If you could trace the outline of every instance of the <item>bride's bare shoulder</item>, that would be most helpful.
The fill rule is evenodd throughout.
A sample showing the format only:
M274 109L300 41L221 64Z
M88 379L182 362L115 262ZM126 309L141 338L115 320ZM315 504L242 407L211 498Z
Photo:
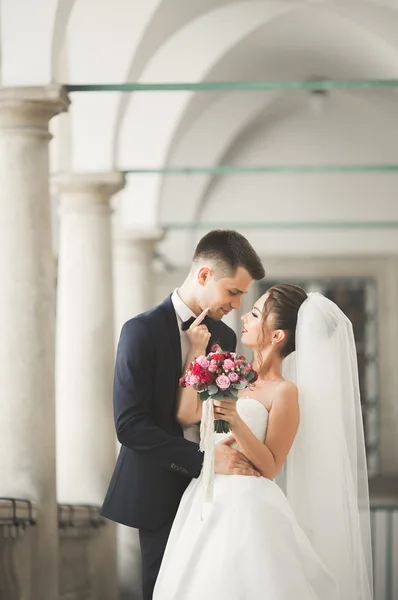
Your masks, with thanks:
M292 392L298 393L298 389L296 385L292 382L284 379L282 379L278 386L276 391L280 391L279 390L283 393L294 393Z
M292 382L286 380L282 380L276 387L275 392L272 403L272 407L276 404L298 404L298 389L296 385Z

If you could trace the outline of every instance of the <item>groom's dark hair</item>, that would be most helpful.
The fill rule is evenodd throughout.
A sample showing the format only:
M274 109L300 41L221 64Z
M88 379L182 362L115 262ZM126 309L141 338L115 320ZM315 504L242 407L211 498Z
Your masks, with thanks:
M239 266L242 267L249 273L253 280L260 280L264 278L265 274L265 270L259 257L247 239L235 230L212 230L203 237L199 242L196 248L193 258L193 263L208 260L212 262L215 267L216 275L220 278L234 276Z

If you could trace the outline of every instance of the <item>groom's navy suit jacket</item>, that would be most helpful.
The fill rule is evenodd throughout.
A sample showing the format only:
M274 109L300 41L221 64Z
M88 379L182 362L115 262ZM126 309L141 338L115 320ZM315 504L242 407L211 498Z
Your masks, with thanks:
M199 477L204 457L198 449L198 445L183 438L182 429L176 421L176 393L182 369L180 331L171 297L153 309L126 322L122 328L117 352L114 381L114 415L117 434L121 447L117 462L101 512L107 518L132 527L155 531L174 518L181 498L191 478ZM236 334L223 322L210 320L208 327L211 332L210 344L219 343L224 350L235 350Z

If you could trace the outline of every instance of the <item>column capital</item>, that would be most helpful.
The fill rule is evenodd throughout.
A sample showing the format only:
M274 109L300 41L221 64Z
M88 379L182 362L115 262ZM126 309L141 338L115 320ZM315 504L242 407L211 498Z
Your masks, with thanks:
M108 172L76 173L61 173L57 174L52 177L52 188L59 193L75 194L92 194L110 197L123 189L126 182L125 175L117 171L112 171Z
M48 123L52 117L68 109L70 102L69 98L65 90L62 86L55 84L45 86L17 87L8 87L0 88L0 129L1 133L6 132L14 134L29 133L33 134L41 133L49 136L48 131Z
M165 234L165 230L158 228L127 229L113 223L113 245L115 256L119 260L145 264L147 260L152 260L154 256L156 243L162 240Z
M119 245L139 245L146 246L153 244L162 240L165 234L165 230L159 227L147 228L124 228L119 225L114 224L113 229L113 238L115 243Z
M86 173L61 173L53 176L51 183L51 188L53 192L61 196L60 206L61 211L72 212L84 212L96 209L109 211L111 197L124 188L126 181L123 173L115 171L110 172Z

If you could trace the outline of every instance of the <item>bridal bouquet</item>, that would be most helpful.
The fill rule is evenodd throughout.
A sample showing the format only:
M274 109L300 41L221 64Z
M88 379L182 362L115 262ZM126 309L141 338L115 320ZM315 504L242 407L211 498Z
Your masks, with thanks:
M213 345L209 354L200 356L190 363L189 367L184 376L180 378L179 385L182 387L193 387L199 394L201 401L214 400L220 400L225 397L232 399L237 400L239 390L244 389L257 380L257 374L251 365L244 356L228 351L223 351L219 345ZM228 422L221 420L214 420L214 430L218 433L228 433L231 429Z

